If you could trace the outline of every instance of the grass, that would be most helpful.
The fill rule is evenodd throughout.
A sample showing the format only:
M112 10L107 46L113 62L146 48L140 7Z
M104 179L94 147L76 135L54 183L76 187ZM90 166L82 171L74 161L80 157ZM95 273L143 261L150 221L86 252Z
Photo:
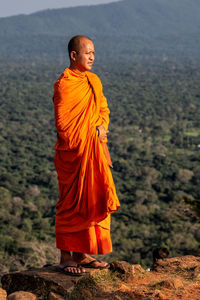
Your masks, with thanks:
M107 270L101 270L101 271L91 276L91 275L81 278L77 283L74 289L68 297L67 299L72 300L87 300L96 295L104 293L109 288L107 287L111 287L110 291L117 289L122 282L117 276L116 274L112 272L108 272Z
M95 274L94 277L94 281L99 285L102 287L108 286L108 285L113 287L113 289L117 288L122 282L119 277L118 278L115 272L111 272L106 270L102 270L102 271Z

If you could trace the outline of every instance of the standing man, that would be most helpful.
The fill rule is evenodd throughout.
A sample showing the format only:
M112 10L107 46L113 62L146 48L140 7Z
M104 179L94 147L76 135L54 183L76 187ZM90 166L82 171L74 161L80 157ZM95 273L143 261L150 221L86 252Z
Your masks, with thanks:
M107 145L107 138L109 118L109 111L106 99L103 94L101 81L95 74L90 72L95 59L94 55L95 51L93 42L87 37L83 36L75 36L69 42L68 47L70 62L70 67L65 69L64 73L59 77L54 86L54 100L55 122L57 133L57 141L55 147L55 165L58 176L59 190L59 199L57 205L55 228L56 234L56 243L57 247L61 252L61 257L59 267L64 273L72 275L81 275L85 272L85 268L108 268L108 263L94 259L88 254L105 254L112 251L112 245L110 235L110 214L119 209L120 205L117 196L110 168L112 165Z

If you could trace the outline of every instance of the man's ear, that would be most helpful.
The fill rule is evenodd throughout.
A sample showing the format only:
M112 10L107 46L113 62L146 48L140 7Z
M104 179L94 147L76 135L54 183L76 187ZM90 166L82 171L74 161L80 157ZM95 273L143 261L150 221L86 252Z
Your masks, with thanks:
M70 56L71 60L74 61L76 60L76 53L77 55L76 51L71 51Z

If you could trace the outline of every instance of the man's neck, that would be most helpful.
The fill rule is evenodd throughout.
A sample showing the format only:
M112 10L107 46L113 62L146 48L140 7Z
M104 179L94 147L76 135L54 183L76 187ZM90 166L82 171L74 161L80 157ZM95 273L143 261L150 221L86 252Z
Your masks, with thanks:
M76 67L76 66L71 65L70 64L69 69L77 73L81 74L86 72L87 71L83 71Z

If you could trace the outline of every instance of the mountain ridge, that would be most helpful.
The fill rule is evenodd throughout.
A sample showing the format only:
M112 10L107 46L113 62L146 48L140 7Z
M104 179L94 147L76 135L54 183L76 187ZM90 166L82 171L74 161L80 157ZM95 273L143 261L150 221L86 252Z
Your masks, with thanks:
M166 55L173 56L173 50L175 56L180 55L193 56L197 57L200 49L199 35L200 21L199 17L200 13L200 3L196 0L176 0L172 1L152 0L151 2L147 0L122 0L122 1L99 5L74 7L61 9L52 9L36 12L29 15L21 15L5 18L0 18L0 57L16 57L20 52L22 56L30 56L34 57L39 56L41 51L43 57L53 58L52 54L49 54L49 48L54 45L52 51L57 51L55 45L60 38L60 43L58 47L62 48L61 44L64 39L67 41L71 36L79 34L87 35L99 41L101 47L105 45L105 39L109 37L112 42L110 47L115 47L115 56L123 55L127 48L133 50L129 55L133 55L135 50L138 54L147 55L152 54L158 50L160 56ZM32 50L30 54L29 45L30 47L33 38L37 47L37 51ZM119 42L117 46L115 41L118 37ZM46 39L46 45L40 47ZM128 43L127 47L122 43ZM21 47L18 46L20 41Z
M183 16L189 32L199 32L195 24L200 25L199 15L200 11L200 5L195 6L196 4L196 0L191 0L190 4L185 0L182 1L181 7L178 7L174 4L180 3L180 0L175 0L172 6L168 4L172 1L164 2L160 0L152 0L149 6L149 1L143 0L140 2L136 0L122 0L122 1L104 4L89 6L83 6L59 9L51 9L39 11L28 15L21 15L5 18L0 18L0 36L7 34L11 34L8 25L15 27L16 31L20 30L19 34L25 33L44 34L59 35L58 31L64 34L74 34L73 29L86 31L92 34L105 34L105 29L108 29L108 24L110 27L110 34L116 33L117 34L133 34L135 29L140 30L141 34L147 27L152 26L151 31L154 31L159 23L160 27L156 29L166 29L166 24L177 30L178 28L183 32L186 28L182 28L183 23L181 23ZM68 29L63 27L63 25L70 25ZM129 27L126 25L134 25L134 28ZM38 25L35 27L28 27L34 25ZM142 23L144 27L140 27Z

